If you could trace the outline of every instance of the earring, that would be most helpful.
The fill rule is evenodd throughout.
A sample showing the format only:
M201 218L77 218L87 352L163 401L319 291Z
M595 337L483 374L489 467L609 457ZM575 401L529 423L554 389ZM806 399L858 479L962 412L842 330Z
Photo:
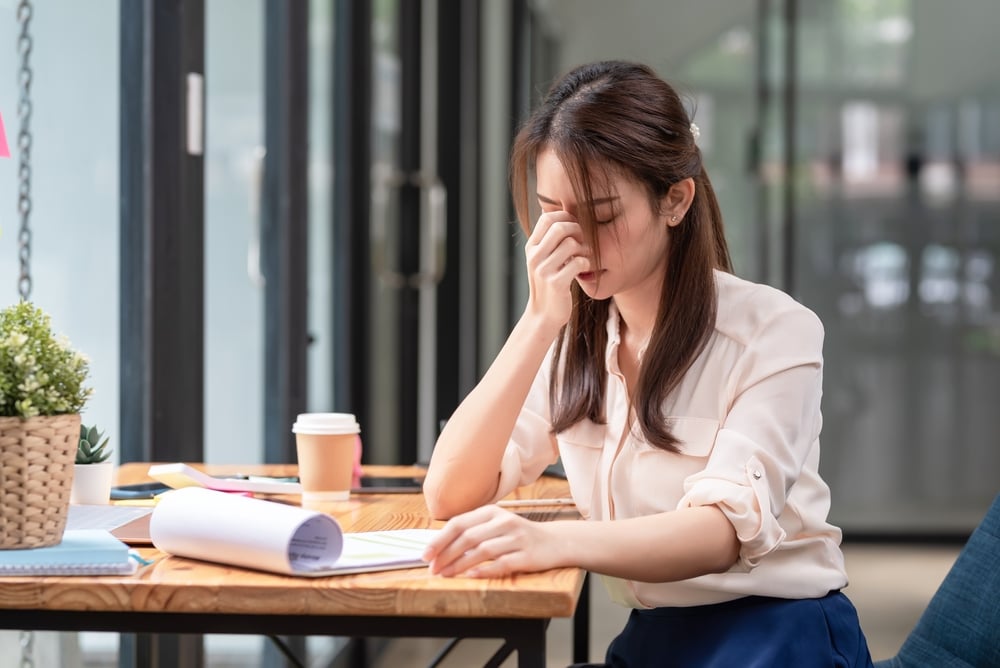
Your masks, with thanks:
M676 215L672 215L674 216L671 216L671 221L672 223L676 223L678 219Z

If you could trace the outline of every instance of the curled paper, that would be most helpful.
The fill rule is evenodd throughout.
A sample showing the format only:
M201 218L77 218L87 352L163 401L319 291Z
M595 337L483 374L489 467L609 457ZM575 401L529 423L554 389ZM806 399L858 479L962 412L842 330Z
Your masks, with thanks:
M332 516L300 507L195 487L186 487L167 492L159 496L150 520L150 537L156 549L179 556L290 575L313 577L426 566L421 555L438 531L430 529L407 529L346 533Z
M189 487L161 494L150 521L150 536L154 546L165 552L202 560L219 562L267 571L289 574L334 566L342 551L343 535L340 525L331 516L293 506L199 488Z

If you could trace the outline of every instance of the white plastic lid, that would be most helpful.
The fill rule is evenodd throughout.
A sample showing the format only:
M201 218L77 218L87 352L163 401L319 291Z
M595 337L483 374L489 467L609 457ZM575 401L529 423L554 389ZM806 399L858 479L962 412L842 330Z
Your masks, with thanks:
M292 428L293 433L308 434L355 434L360 433L360 427L356 420L355 415L343 413L307 413L298 415L297 419Z

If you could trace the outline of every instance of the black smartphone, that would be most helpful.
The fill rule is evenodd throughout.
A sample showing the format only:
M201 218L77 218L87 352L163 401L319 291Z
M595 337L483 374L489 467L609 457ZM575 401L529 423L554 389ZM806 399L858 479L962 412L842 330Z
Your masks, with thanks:
M149 482L147 483L138 483L125 485L113 486L109 497L113 500L140 499L151 499L156 495L172 488L162 482Z
M352 488L352 493L371 493L375 494L396 493L421 493L424 477L400 476L361 476L359 486Z

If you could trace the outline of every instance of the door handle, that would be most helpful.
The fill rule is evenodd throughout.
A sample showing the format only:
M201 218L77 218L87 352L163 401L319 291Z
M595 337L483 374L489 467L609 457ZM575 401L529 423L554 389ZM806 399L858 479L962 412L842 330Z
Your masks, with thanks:
M247 251L246 268L249 281L257 288L265 287L266 280L262 270L261 261L261 222L262 200L262 188L264 165L266 154L266 149L260 145L253 149L250 177L249 200L248 206L251 223L251 231Z
M447 189L436 175L423 172L403 172L383 163L372 165L372 192L370 242L373 269L382 281L391 288L410 287L416 289L433 286L440 282L446 267L447 222ZM416 187L420 192L421 211L420 224L419 270L414 273L404 273L392 269L388 258L392 257L394 240L389 234L389 206L398 200L396 196L403 186Z
M410 286L416 288L433 286L439 283L444 274L446 261L447 225L447 191L444 185L436 175L430 174L414 173L411 179L421 192L421 202L426 197L426 219L421 216L420 253L420 271L408 277Z
M389 259L392 255L393 239L389 237L388 230L389 208L391 204L398 201L397 192L406 182L406 174L385 163L374 163L372 167L371 215L370 238L371 264L376 274L389 288L401 288L407 285L407 276L390 268Z

